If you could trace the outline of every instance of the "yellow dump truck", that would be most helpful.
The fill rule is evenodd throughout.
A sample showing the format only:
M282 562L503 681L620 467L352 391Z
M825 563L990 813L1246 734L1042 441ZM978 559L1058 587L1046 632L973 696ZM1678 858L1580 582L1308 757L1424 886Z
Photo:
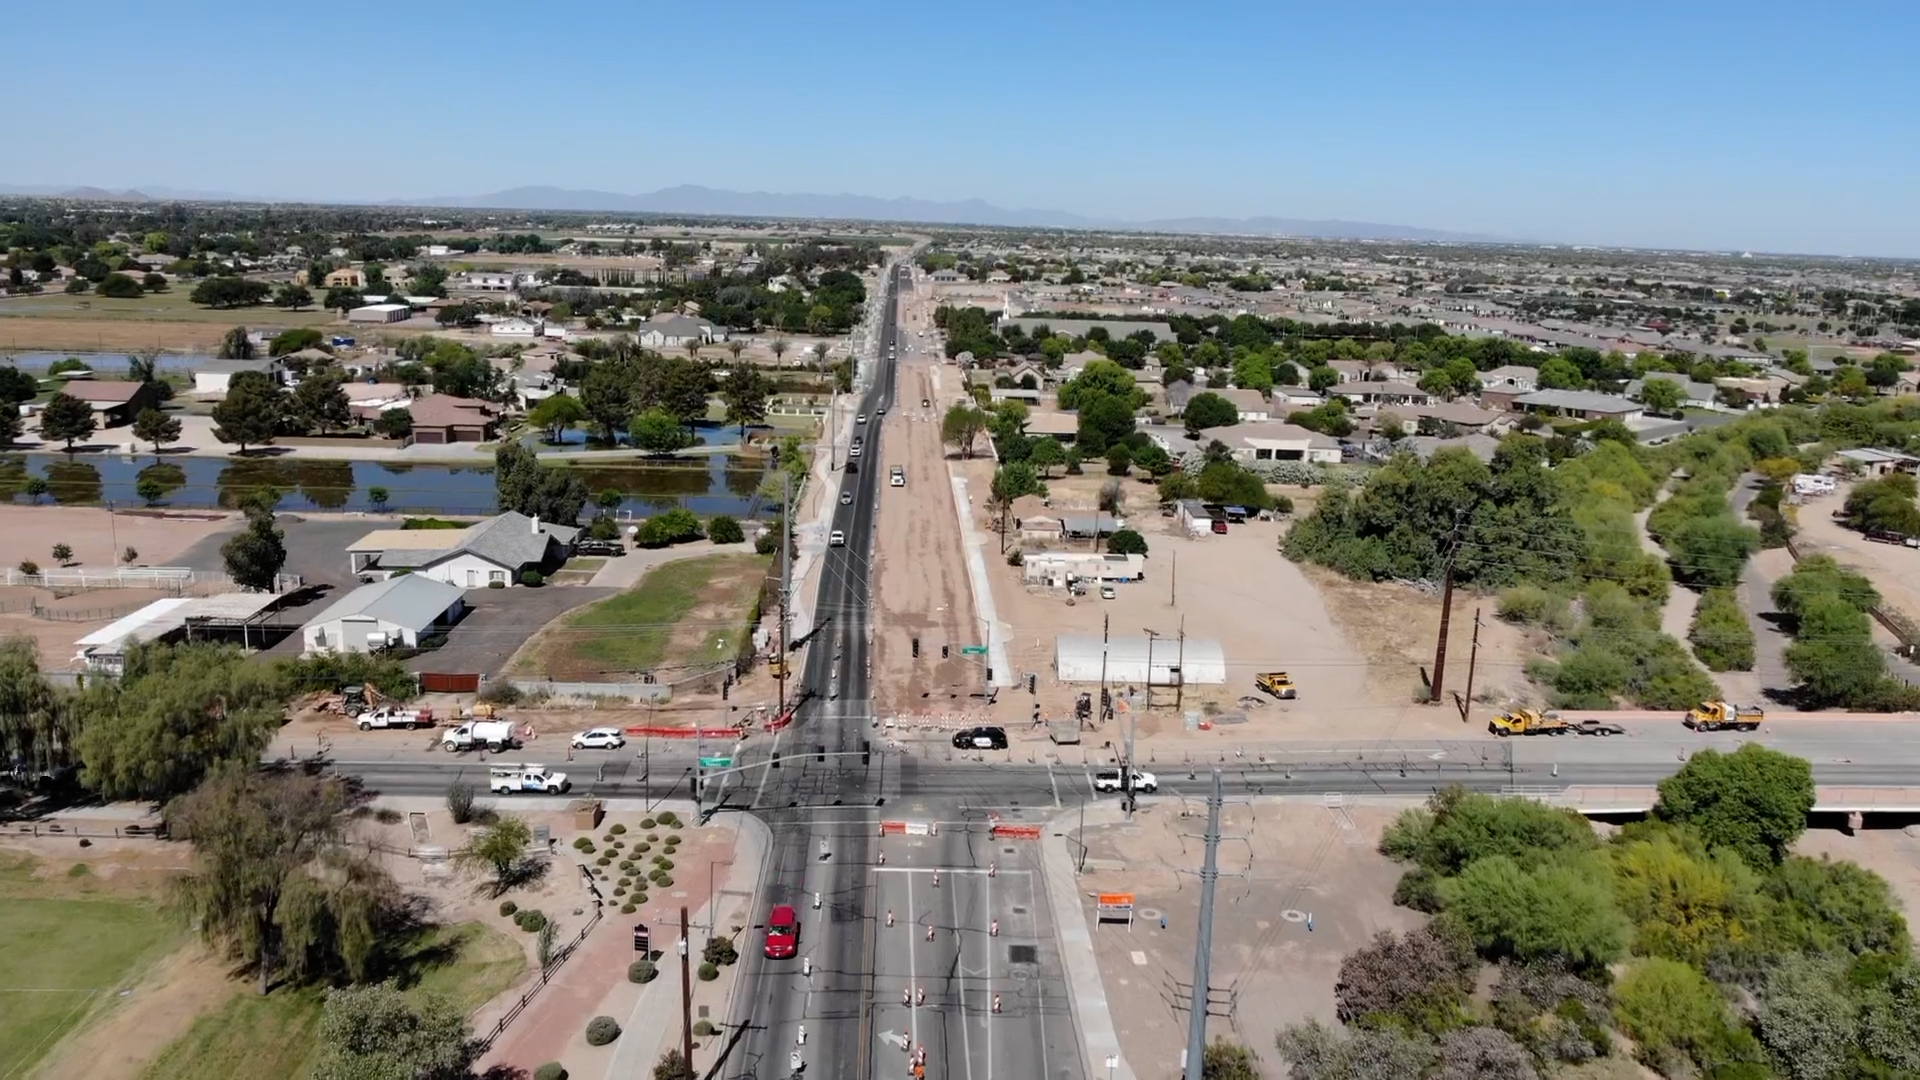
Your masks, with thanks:
M1751 731L1757 729L1765 718L1764 708L1757 705L1734 705L1724 701L1705 701L1688 712L1682 720L1685 725L1698 731L1733 730Z
M1288 672L1278 671L1256 674L1256 687L1278 699L1287 700L1295 699L1297 695L1296 687Z
M1489 729L1492 734L1502 737L1513 735L1558 735L1571 733L1577 735L1608 736L1625 733L1625 729L1618 725L1591 719L1569 721L1556 712L1527 709L1516 709L1503 712L1489 721Z

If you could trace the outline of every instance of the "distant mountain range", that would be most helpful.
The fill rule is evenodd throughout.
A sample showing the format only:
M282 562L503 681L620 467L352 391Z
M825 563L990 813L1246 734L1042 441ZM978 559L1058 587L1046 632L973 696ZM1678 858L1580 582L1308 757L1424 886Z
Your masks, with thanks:
M1381 223L1260 216L1247 218L1191 217L1144 220L1095 218L1058 210L1004 208L982 200L942 201L843 194L744 192L690 185L679 185L639 194L530 185L474 196L443 196L379 201L384 206L674 214L732 217L816 219L1036 228L1099 229L1311 238L1478 242L1506 242L1508 238ZM54 185L0 185L0 193L56 198L141 202L166 200L256 202L287 201L259 199L228 192L188 190L151 185L122 190Z

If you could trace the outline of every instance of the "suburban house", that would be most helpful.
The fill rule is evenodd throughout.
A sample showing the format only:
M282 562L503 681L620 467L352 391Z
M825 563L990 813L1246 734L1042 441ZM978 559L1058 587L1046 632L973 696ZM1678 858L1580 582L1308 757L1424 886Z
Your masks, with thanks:
M489 335L499 337L534 338L543 336L545 325L544 320L515 317L511 317L495 321L489 324Z
M454 624L465 611L464 588L425 576L408 574L361 586L338 598L302 627L303 653L346 652L370 652L393 646L417 647L421 637Z
M348 267L333 270L326 274L322 284L326 288L364 289L366 281L364 273L360 269Z
M1127 527L1126 519L1106 513L1062 515L1061 521L1064 538L1069 540L1078 539L1092 539L1098 536L1106 536Z
M152 384L123 380L87 380L69 380L59 392L87 403L93 410L101 426L113 426L129 423L144 409L158 407L160 403L158 392Z
M1202 441L1217 440L1227 446L1234 460L1243 463L1290 461L1337 464L1342 460L1338 441L1323 434L1285 422L1266 421L1240 424L1202 432Z
M194 369L193 395L215 398L224 398L230 386L232 377L240 372L253 371L268 375L276 384L285 381L282 361L278 358L248 360L226 359L210 359Z
M1367 404L1388 406L1425 404L1432 398L1427 392L1412 384L1398 381L1365 381L1337 384L1329 388L1328 393L1333 396L1339 396L1354 404Z
M1401 371L1397 365L1386 361L1370 361L1350 359L1329 360L1327 366L1337 373L1341 384L1368 381L1391 381L1400 379Z
M1276 385L1270 394L1277 414L1285 415L1296 409L1311 409L1324 404L1324 398L1305 387Z
M348 382L341 386L349 401L349 411L357 419L370 422L378 419L382 412L392 409L405 409L410 407L413 400L404 385L397 383L382 383Z
M439 444L470 442L484 442L492 437L498 424L491 403L448 395L430 394L413 401L408 407L412 420L412 437L416 444Z
M1513 408L1517 411L1563 416L1582 420L1617 419L1626 422L1638 419L1645 413L1642 406L1621 396L1588 391L1549 389L1518 395L1513 400Z
M358 577L374 579L389 577L401 571L466 588L515 586L529 569L546 575L565 562L579 533L577 527L558 525L509 511L460 530L386 529L369 533L348 547L350 572Z
M1538 388L1538 372L1536 368L1519 365L1504 365L1479 374L1479 380L1483 390L1504 391L1515 393L1528 393Z
M1048 436L1070 443L1077 435L1078 419L1076 414L1057 411L1058 410L1030 410L1024 433L1033 438Z
M1664 379L1679 386L1681 390L1681 406L1691 408L1706 408L1715 406L1717 402L1717 386L1710 382L1698 382L1685 375L1666 373L1651 373L1644 378L1631 380L1625 387L1626 396L1636 401L1642 400L1641 391L1646 382L1653 379Z
M1213 391L1235 407L1239 424L1266 422L1272 419L1272 408L1270 400L1266 394L1254 389L1233 388Z
M386 324L404 321L410 317L412 310L409 304L403 303L371 303L347 311L347 321L354 323Z
M953 283L964 280L964 275L952 268L942 268L931 273L930 277L933 282L940 283Z
M1032 407L1040 405L1048 394L1037 388L1031 389L1016 387L992 387L989 392L990 400L996 402L1010 400L1022 402Z
M520 285L532 281L531 275L494 271L474 271L454 276L448 283L451 288L458 290L492 292L510 292Z
M1410 423L1419 425L1422 420L1431 425L1450 424L1466 432L1479 432L1507 419L1508 414L1483 408L1464 402L1433 402L1428 404L1405 406L1391 410Z
M723 342L727 336L706 319L676 314L661 314L653 317L636 329L635 341L644 347L656 349L684 347L695 341L703 344Z

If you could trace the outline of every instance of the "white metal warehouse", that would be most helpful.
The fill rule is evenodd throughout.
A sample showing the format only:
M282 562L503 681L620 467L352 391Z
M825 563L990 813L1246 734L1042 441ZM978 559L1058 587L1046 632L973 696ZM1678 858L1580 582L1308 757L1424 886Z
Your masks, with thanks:
M1180 683L1218 685L1228 682L1222 645L1218 640L1187 638L1183 645L1176 636L1113 636L1104 643L1106 682L1117 685L1166 686ZM1103 675L1103 639L1097 635L1060 635L1056 637L1056 674L1063 683L1098 683ZM1176 667L1183 678L1176 679Z

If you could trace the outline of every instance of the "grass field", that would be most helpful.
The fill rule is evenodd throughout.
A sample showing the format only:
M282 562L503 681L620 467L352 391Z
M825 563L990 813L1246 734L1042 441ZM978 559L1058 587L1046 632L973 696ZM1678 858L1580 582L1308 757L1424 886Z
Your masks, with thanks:
M318 1051L316 1037L325 991L315 988L276 991L264 997L250 992L237 993L218 1011L200 1018L188 1033L168 1046L145 1072L144 1077L159 1080L193 1077L197 1080L250 1080L261 1077L296 1079L308 1075ZM508 988L526 966L525 956L517 942L480 924L471 923L434 930L415 947L416 967L402 982L410 995L438 994L468 1013Z
M24 1076L68 1031L135 981L139 973L177 945L182 938L179 924L164 913L153 896L105 887L86 870L53 879L35 878L36 859L0 856L0 973L0 1077Z
M190 287L177 287L169 291L130 299L51 293L9 298L0 303L0 317L50 319L211 322L224 327L254 321L283 326L309 325L335 321L338 313L311 307L296 311L265 305L251 307L213 309L189 301Z
M769 556L723 554L668 562L649 571L633 589L572 612L540 632L513 667L516 671L563 680L604 680L647 670L659 670L669 675L683 667L732 657L741 635L750 631L748 616L769 564Z

